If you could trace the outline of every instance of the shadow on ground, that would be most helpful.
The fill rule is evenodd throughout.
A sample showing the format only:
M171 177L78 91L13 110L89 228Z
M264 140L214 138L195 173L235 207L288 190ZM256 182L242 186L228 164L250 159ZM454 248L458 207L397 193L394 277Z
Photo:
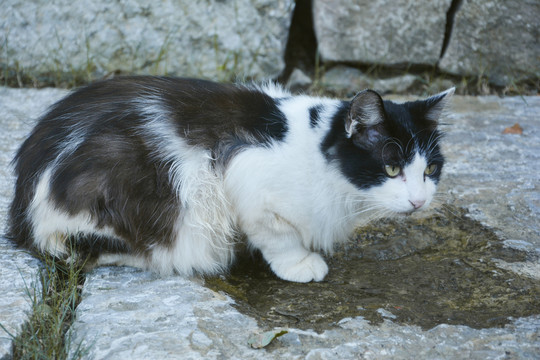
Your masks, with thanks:
M493 232L467 217L462 210L445 206L436 214L424 219L406 218L380 221L360 229L353 241L337 250L333 256L327 258L330 271L325 280L319 283L300 284L283 281L274 276L259 255L243 255L227 276L206 278L206 286L214 290L225 292L235 299L238 310L257 319L261 327L292 327L320 331L330 328L343 318L361 316L374 323L380 323L386 316L395 322L418 325L425 329L444 323L481 328L502 326L510 321L509 317L521 317L540 313L540 282L497 267L492 259L501 259L507 262L524 261L534 255L502 246L500 241Z

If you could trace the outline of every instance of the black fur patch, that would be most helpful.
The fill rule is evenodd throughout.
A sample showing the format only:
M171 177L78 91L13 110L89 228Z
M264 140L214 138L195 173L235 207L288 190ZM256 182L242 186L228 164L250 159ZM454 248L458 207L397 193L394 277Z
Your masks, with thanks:
M320 120L321 111L323 110L323 106L321 105L316 105L318 106L311 107L309 110L310 126L313 128L317 126Z
M172 114L178 128L178 135L195 145L211 148L224 139L241 134L247 134L256 139L258 144L282 140L287 132L287 120L278 107L276 101L265 93L247 87L228 84L220 84L204 80L192 79L182 79L159 77L144 77L139 79L135 86L141 88L144 95L158 95L162 97L164 106Z
M436 127L436 123L424 118L430 106L423 101L419 101L402 104L397 104L390 101L384 101L384 118L382 123L378 125L379 131L383 136L376 144L365 146L346 136L345 129L345 122L350 110L350 102L343 102L333 118L331 129L321 145L321 149L329 161L338 161L342 171L349 180L359 188L366 189L383 183L387 178L384 168L385 165L395 165L403 167L411 162L416 152L426 156L428 163L437 165L437 170L429 176L438 184L444 162L438 142L441 135Z

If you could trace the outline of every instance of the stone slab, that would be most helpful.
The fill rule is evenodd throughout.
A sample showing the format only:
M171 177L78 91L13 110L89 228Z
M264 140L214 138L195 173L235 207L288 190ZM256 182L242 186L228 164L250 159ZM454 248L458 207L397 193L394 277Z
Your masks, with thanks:
M134 269L109 267L97 269L88 275L83 293L83 300L77 310L77 319L71 329L72 340L74 344L81 344L83 351L87 351L86 359L141 359L148 358L163 359L180 358L184 359L217 358L256 358L259 353L246 346L248 336L257 329L256 321L240 314L231 305L231 300L226 296L205 288L196 281L176 276L164 278L160 278L151 273Z
M314 29L318 42L318 50L323 60L338 62L354 62L386 65L403 64L436 64L439 58L445 34L446 15L452 0L430 0L414 1L400 0L396 1L384 0L313 0Z
M274 0L181 1L167 0L156 2L137 0L102 1L62 0L53 2L45 0L4 0L0 14L0 41L3 45L0 55L0 63L5 62L9 67L33 76L65 74L79 74L86 77L97 78L116 71L127 73L160 75L169 74L227 80L234 76L262 78L270 78L278 76L285 67L283 58L294 5L293 0Z
M538 221L540 214L540 184L538 172L534 170L540 163L540 96L499 98L495 96L481 97L457 97L454 100L450 111L451 115L445 122L449 124L443 127L446 132L443 149L447 159L444 178L439 191L447 197L441 200L469 209L471 216L495 230L502 240L519 240L531 243L536 248L540 248L540 225ZM523 135L504 134L503 131L517 123L523 128Z
M540 3L536 0L464 0L457 12L449 43L444 55L439 64L439 68L443 71L458 75L479 76L486 76L492 83L502 86L526 79L540 79Z
M65 94L66 90L48 89L38 91L31 89L9 89L0 87L0 127L2 135L0 137L0 227L2 234L5 232L8 208L12 197L14 178L11 172L10 163L17 148L31 129L35 119L48 106ZM35 293L39 294L40 288L40 283L38 279L38 261L24 251L17 249L4 237L0 235L0 322L10 334L16 335L22 325L26 322L28 313L31 309ZM12 338L0 327L0 358L8 357L11 352Z

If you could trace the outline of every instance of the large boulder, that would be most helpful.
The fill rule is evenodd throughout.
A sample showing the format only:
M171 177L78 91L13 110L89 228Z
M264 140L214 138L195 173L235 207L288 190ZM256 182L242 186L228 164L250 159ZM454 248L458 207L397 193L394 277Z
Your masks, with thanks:
M536 0L465 0L456 14L452 33L448 47L439 65L441 70L458 75L486 76L493 84L504 85L529 78L540 78L540 1Z
M276 77L285 67L283 58L294 4L294 0L228 0L218 1L166 0L155 2L139 0L97 1L69 0L50 1L44 0L4 0L0 14L0 32L3 36L0 62L6 68L35 76L45 73L65 73L86 75L90 78L117 71L147 74L171 74L227 80L234 76L261 78Z
M371 63L388 65L403 64L436 64L439 58L445 35L446 15L452 0L420 0L416 1L400 0L313 0L314 27L319 46L319 52L324 61Z

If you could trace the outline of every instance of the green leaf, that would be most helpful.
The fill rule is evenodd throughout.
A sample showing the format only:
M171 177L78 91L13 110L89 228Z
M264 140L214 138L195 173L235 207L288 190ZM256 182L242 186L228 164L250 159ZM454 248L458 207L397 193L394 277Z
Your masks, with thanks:
M258 349L265 347L271 343L275 339L289 332L285 330L272 330L259 334L255 334L248 339L248 345L253 348Z

